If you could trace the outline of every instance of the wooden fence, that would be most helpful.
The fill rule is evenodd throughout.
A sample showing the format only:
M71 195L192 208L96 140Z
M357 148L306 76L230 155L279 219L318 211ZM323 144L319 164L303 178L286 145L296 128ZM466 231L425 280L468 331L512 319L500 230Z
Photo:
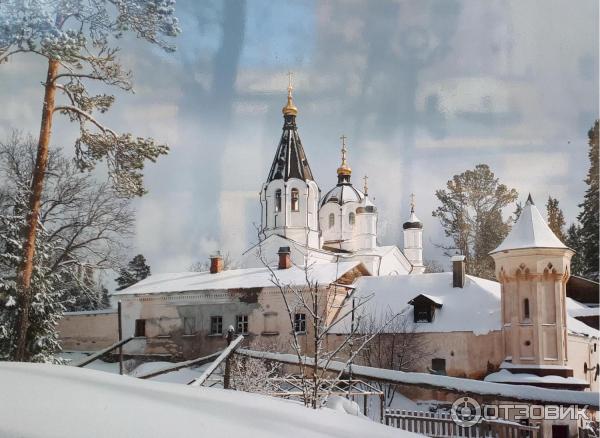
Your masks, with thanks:
M446 413L436 413L387 409L385 413L385 425L398 428L408 431L418 433L434 438L450 438L454 437L471 438L540 438L539 427L535 426L529 426L504 420L491 420L483 419L478 423L469 427L461 427Z

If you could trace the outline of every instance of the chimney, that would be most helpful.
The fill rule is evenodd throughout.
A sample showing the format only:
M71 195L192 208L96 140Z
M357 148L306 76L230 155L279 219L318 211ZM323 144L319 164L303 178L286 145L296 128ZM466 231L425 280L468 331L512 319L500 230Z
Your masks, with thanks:
M453 274L453 286L454 288L458 287L463 288L465 283L465 256L461 255L456 255L451 257Z
M291 250L290 252L290 247L280 247L278 252L279 258L278 268L281 269L289 269L292 265L290 256Z
M223 259L219 251L215 254L210 256L210 273L212 274L219 273L223 270L224 264Z

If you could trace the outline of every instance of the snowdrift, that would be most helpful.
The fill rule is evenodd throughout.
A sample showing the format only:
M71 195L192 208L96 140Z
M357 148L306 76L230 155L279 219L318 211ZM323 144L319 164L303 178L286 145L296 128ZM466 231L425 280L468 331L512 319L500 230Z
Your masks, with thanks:
M239 436L268 438L285 436L318 437L397 437L411 438L421 436L382 425L363 418L328 409L313 411L295 403L268 397L229 390L191 387L174 384L148 381L91 370L59 365L15 363L0 363L0 436L36 438L105 437L147 438L188 437L230 437Z

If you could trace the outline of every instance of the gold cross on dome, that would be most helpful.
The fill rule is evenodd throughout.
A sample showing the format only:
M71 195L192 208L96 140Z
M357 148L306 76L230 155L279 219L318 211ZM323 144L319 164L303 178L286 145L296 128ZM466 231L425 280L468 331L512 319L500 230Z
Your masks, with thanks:
M292 71L288 71L287 76L288 74L288 91L290 94L293 89L293 73Z
M345 166L346 164L346 157L347 149L345 141L348 138L344 135L340 136L340 138L342 142L342 146L341 150L342 156L342 166Z

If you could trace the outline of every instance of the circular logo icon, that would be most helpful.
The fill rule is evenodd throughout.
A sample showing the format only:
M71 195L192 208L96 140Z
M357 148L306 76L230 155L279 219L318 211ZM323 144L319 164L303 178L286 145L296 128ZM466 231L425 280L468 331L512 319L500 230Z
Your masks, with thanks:
M482 417L481 406L477 401L469 397L461 397L454 402L451 409L451 417L456 424L462 427L470 427L478 423Z

